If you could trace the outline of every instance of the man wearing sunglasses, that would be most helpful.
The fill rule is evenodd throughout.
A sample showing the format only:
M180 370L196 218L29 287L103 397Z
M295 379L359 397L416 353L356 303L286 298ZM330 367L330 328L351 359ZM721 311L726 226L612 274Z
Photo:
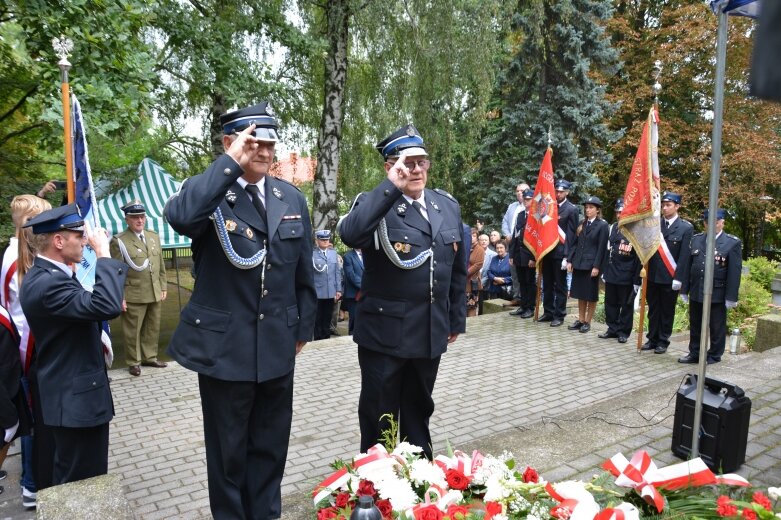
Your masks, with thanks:
M466 252L462 239L462 225L459 205L451 195L441 190L426 188L430 162L422 138L412 124L399 129L375 146L383 157L387 178L374 189L357 197L350 212L341 220L339 230L344 244L362 250L364 265L360 299L357 303L353 340L357 343L362 382L359 407L362 452L380 441L381 433L390 426L386 415L391 415L399 424L401 438L422 448L430 459L433 453L428 421L434 410L432 395L441 356L465 329Z
M24 227L32 227L34 245L37 256L21 287L20 302L37 344L30 371L37 374L38 397L34 403L41 408L34 413L51 429L54 445L54 466L50 481L56 485L83 479L107 473L109 427L114 411L101 340L101 322L117 317L121 311L127 265L110 257L108 236L103 229L85 232L84 222L75 203L43 212L30 220ZM82 260L83 247L87 241L96 252L95 282L92 292L86 290L76 278L72 267Z
M292 418L293 379L296 355L312 337L316 307L312 257L312 232L305 196L293 185L269 175L278 136L278 125L270 104L263 103L221 115L224 153L203 173L186 179L179 193L168 201L164 213L174 229L192 239L195 286L167 352L184 367L197 372L202 406L210 505L213 518L279 518L281 513L281 482L285 465Z

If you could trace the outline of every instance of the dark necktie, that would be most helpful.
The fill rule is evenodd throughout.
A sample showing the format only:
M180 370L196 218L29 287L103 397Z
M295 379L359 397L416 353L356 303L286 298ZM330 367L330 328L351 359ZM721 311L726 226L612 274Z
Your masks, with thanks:
M260 196L260 192L258 186L254 184L247 184L245 190L250 194L253 206L254 206L264 222L266 222L266 209L261 200Z
M423 207L421 203L416 200L412 202L412 205L416 210L424 219L428 221L423 211Z
M73 272L71 278L72 276L72 279L78 282L78 280L76 272Z

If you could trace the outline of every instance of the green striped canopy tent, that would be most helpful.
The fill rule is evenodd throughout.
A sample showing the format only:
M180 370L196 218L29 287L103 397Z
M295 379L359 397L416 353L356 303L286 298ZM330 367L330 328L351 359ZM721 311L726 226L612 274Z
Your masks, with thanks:
M164 220L163 211L166 201L179 190L181 182L177 181L157 163L146 157L138 167L138 176L128 187L106 196L97 202L99 222L113 235L123 231L127 227L121 209L128 202L138 199L145 205L147 216L147 227L153 230L159 234L162 248L167 249L189 247L192 241L187 237L176 233L170 225Z

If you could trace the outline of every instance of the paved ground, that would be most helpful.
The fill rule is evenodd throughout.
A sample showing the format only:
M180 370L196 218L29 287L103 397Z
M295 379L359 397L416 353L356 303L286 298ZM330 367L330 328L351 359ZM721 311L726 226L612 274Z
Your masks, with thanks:
M446 442L468 451L476 447L490 454L510 449L522 463L533 465L548 479L591 476L603 460L621 450L628 457L637 449L646 448L661 465L678 461L670 452L676 390L683 376L695 368L675 362L685 350L685 343L674 343L666 355L638 354L632 344L598 339L599 325L586 335L501 314L468 319L468 330L443 358L434 397L438 407L431 421L436 451L444 450ZM139 379L119 370L111 373L117 415L111 427L109 472L121 474L130 500L140 519L209 518L200 406L195 375L174 364L163 370L146 368ZM328 464L337 457L349 458L356 454L359 438L356 412L359 387L356 347L346 336L309 344L298 360L291 445L283 487L283 518L293 520L311 518L310 490L329 472ZM760 354L727 355L721 364L709 367L709 374L742 386L753 402L746 464L738 471L760 485L779 485L781 477L781 349ZM0 518L33 518L33 513L22 510L18 492L19 455L12 454L3 467L9 471L5 493L0 496Z

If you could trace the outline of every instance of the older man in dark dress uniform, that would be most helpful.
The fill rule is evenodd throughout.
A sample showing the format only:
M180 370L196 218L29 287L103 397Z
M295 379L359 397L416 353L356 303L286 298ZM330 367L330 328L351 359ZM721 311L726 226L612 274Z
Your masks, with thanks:
M525 319L533 316L536 297L536 281L535 277L536 269L535 256L524 243L523 239L528 213L528 209L534 196L534 190L528 189L521 194L525 210L518 212L513 232L513 237L509 247L510 253L517 276L520 298L520 304L518 309L509 313L511 315L517 315Z
M558 223L560 239L557 245L542 261L543 291L543 315L539 317L538 322L550 322L550 326L556 327L561 325L566 315L566 305L568 296L567 275L567 257L570 249L575 240L578 223L578 209L567 199L572 183L560 178L555 184L558 207Z
M674 320L676 301L683 282L688 277L690 244L694 228L691 223L679 217L678 212L682 199L681 195L671 192L664 192L661 201L661 228L664 241L661 247L648 262L646 299L648 306L648 326L647 341L640 350L647 351L652 350L659 355L666 352L670 342Z
M203 413L210 505L215 519L269 519L281 517L281 482L286 460L292 416L293 376L296 355L312 337L317 299L313 281L311 226L305 198L294 185L268 175L278 138L276 118L266 102L221 116L224 152L205 172L185 180L179 193L168 201L164 214L175 230L192 238L195 287L169 345L168 353L185 367L198 372Z
M624 206L623 198L619 198L615 205L616 221L611 227L608 242L608 253L605 257L602 271L605 284L605 316L608 329L597 336L602 339L615 338L621 343L626 343L633 327L634 301L637 289L641 282L640 274L641 266L639 259L631 244L619 229L618 222Z
M115 415L101 340L101 321L113 319L122 311L123 290L128 267L122 262L110 258L109 241L104 229L96 229L87 239L97 255L93 292L87 291L76 279L72 266L81 261L85 238L84 223L75 203L45 211L31 219L24 227L32 227L38 254L22 285L20 296L21 306L36 341L36 350L31 369L36 375L38 395L34 403L41 408L35 412L51 430L55 450L52 483L57 485L108 473L109 422ZM40 481L48 481L45 475Z
M742 243L737 237L723 232L726 211L718 208L716 216L715 260L709 325L710 347L707 353L707 364L714 364L720 361L725 349L727 330L727 309L737 307L742 267ZM681 296L689 302L690 331L689 354L678 359L679 363L698 363L701 344L701 332L703 308L707 233L700 233L692 237L689 275L681 288ZM703 219L707 222L708 210L706 210Z
M353 338L357 344L362 381L359 409L362 452L377 443L389 422L381 417L389 413L399 422L401 438L422 448L430 459L432 452L429 419L434 409L432 395L441 356L465 329L466 252L462 240L462 225L459 204L445 191L425 189L430 162L423 141L414 126L407 124L380 142L377 147L385 160L386 179L373 190L357 197L351 210L340 222L339 231L345 244L363 250L364 270Z

